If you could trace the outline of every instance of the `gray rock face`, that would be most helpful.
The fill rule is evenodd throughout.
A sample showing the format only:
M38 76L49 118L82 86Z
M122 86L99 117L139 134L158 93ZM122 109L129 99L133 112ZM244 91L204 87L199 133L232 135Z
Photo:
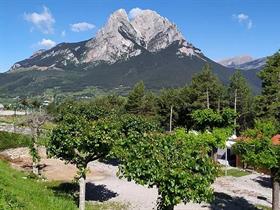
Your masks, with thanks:
M38 67L61 68L70 64L76 66L82 64L88 64L103 62L109 63L111 64L121 60L125 60L138 55L145 51L153 52L154 53L166 48L176 41L180 43L180 47L178 50L177 54L181 56L198 56L202 55L201 51L187 42L181 33L174 24L154 11L150 10L141 10L133 19L129 19L128 15L124 9L120 9L110 15L110 16L105 26L98 31L95 38L79 43L62 43L46 51L39 51L28 59L18 62L11 67L11 71L21 68L28 68L33 67L38 69Z
M219 63L224 66L232 68L234 68L239 65L255 60L251 57L252 56L246 55L242 56L238 56L222 60L217 63Z
M263 58L256 59L252 61L248 62L242 64L237 66L238 69L246 70L257 69L255 70L260 70L264 68L268 58L267 57L263 57Z
M219 63L224 66L231 68L245 70L249 70L253 69L260 70L264 67L267 60L267 57L260 58L256 59L254 59L250 56L239 56L232 58L223 60L218 62Z

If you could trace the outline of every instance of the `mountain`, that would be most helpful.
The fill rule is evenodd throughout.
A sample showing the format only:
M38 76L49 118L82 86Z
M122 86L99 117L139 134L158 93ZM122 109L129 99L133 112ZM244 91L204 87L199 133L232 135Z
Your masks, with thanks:
M34 95L44 93L47 89L51 89L55 88L61 91L78 91L88 87L95 87L106 90L117 89L121 87L130 88L139 80L143 80L148 88L156 90L165 87L176 87L184 85L191 80L192 75L200 71L205 64L209 64L223 82L227 82L234 70L223 66L206 57L201 50L194 46L186 40L175 24L171 22L154 11L148 10L143 10L137 14L134 18L130 19L125 10L121 9L111 14L106 24L99 30L94 38L76 43L61 43L48 50L40 50L27 59L17 62L5 73L0 75L0 94L5 95ZM256 81L252 81L252 86L257 86Z
M200 57L202 54L199 49L195 48L185 40L183 36L178 30L175 24L171 23L168 19L162 17L154 11L148 10L144 10L131 20L129 19L125 10L121 9L115 12L109 17L108 21L104 27L100 29L95 37L89 40L77 43L62 43L49 50L45 51L40 50L27 59L16 63L11 67L10 71L15 71L30 68L35 68L39 70L54 69L64 69L68 66L77 67L94 64L97 65L102 62L113 64L121 60L123 61L141 54L145 52L156 53L163 49L165 49L173 43L177 41L180 46L177 53L178 55L195 56Z
M218 61L218 63L224 66L231 68L235 68L235 67L248 62L253 61L253 58L252 57L248 55L243 55L245 56L238 56L230 58L224 59L225 60Z
M256 59L254 59L250 56L237 56L235 57L219 61L220 64L226 67L243 70L260 70L264 67L267 60L267 57L260 58Z
M247 70L251 70L256 69L254 70L259 70L263 69L265 65L268 58L267 57L263 57L263 58L256 59L242 64L238 65L235 67L236 69Z

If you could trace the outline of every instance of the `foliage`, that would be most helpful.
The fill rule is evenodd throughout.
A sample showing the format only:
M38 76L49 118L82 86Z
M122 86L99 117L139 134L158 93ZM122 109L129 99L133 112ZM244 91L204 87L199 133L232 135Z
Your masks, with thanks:
M109 111L105 109L107 108L95 105L92 101L80 101L68 100L59 105L58 109L58 113L56 119L56 121L62 121L64 120L64 116L66 116L69 114L73 115L80 116L88 120L96 120L102 117L105 117L109 115Z
M218 78L212 71L209 65L205 65L200 73L196 74L192 79L190 86L191 91L190 92L193 103L193 106L200 109L207 108L207 90L209 96L210 108L217 110L224 104L225 92L225 88L222 84L220 80Z
M163 126L163 127L167 128L169 125L170 116L170 112L171 106L173 107L172 120L173 125L176 126L180 125L183 126L180 122L180 118L182 118L180 115L183 110L184 107L183 100L180 96L180 89L165 89L161 90L156 100L157 106L158 111L157 112L160 117L160 121Z
M254 106L254 101L252 93L248 83L244 77L241 73L242 72L238 70L231 76L229 85L228 90L228 96L229 104L231 108L234 108L235 98L235 93L236 95L236 107L238 115L237 118L237 125L238 125L237 129L241 131L253 126L255 113L254 112L255 107Z
M119 167L120 175L130 180L134 180L136 183L150 187L157 186L159 195L158 208L163 209L169 206L174 206L181 202L196 202L211 201L214 192L210 186L214 181L217 174L217 168L208 155L209 148L207 148L201 139L203 136L190 133L187 133L181 129L174 133L166 134L147 133L143 135L135 132L130 132L125 139L124 138L118 148L122 151L119 156L121 163Z
M154 131L159 131L160 129L158 123L154 120L153 119L141 116L127 114L127 115L122 116L119 120L121 133L127 136L132 133L137 133L143 135L149 132Z
M259 76L262 81L262 94L258 99L258 116L261 117L273 117L279 120L280 120L280 51L279 51L269 58L264 69L260 71L258 76Z
M52 156L56 157L76 165L79 170L80 176L85 177L86 173L86 169L88 162L99 159L100 158L106 156L109 152L114 141L118 136L118 131L117 124L112 122L112 120L108 118L101 118L93 121L82 115L74 115L70 113L64 116L63 119L53 131L48 147L48 153Z
M217 112L212 109L208 109L196 110L192 113L192 117L195 123L195 129L202 130L210 129L211 130L215 127L224 127L233 126L233 121L236 115L235 116L234 110L227 108L222 111L222 113Z
M29 136L20 134L13 133L2 131L0 131L0 151L3 150L11 148L22 147L30 146L31 144L31 139Z
M269 169L276 169L278 177L280 174L280 146L272 145L271 139L273 135L277 134L277 129L273 122L265 121L257 121L254 129L249 129L244 132L244 136L245 140L238 142L234 145L234 149L235 153L241 155L243 162L248 163L257 167Z
M128 113L134 114L145 115L150 116L155 114L156 110L155 103L155 99L154 95L150 92L146 92L145 90L145 86L143 82L142 80L140 83L139 81L129 93L125 107Z

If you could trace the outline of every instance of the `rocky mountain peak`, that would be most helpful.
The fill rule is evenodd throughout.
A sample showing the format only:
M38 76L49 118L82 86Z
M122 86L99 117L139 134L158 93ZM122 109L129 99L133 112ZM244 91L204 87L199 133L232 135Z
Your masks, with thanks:
M157 13L155 11L149 10L140 10L136 15L131 21L131 23L136 30L141 34L147 44L147 49L150 51L156 51L166 47L172 43L172 42L180 40L184 40L184 39L183 35L179 32L175 24L171 23L168 19L161 16Z
M138 9L137 13L135 13L133 17L130 17L124 9L119 9L110 15L106 23L97 33L95 37L87 41L76 43L62 43L46 51L40 51L28 59L19 62L14 65L12 69L31 67L56 67L61 68L70 64L76 66L80 64L97 64L100 62L105 62L110 64L137 56L146 51L153 53L163 50L175 42L178 42L178 47L177 56L196 56L200 57L201 53L199 49L196 48L186 41L182 34L174 23L170 22L167 18L160 16L157 12L150 10L144 10Z

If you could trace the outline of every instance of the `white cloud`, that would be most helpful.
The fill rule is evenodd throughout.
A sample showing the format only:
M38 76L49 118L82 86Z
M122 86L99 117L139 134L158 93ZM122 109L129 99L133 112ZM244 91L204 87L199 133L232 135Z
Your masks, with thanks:
M249 20L247 27L249 29L251 29L253 25L253 24L252 20Z
M38 41L38 46L45 48L48 48L46 49L54 47L56 44L56 42L52 40L48 39L44 39L44 37L39 43Z
M78 22L80 23L71 24L70 27L71 25L71 30L75 32L79 32L91 30L91 29L95 28L95 25L91 24L92 23L82 22Z
M251 29L253 26L253 22L249 17L247 14L241 13L239 14L234 14L232 15L233 19L238 21L241 24L245 25L248 28L246 29Z
M142 9L138 8L134 8L130 10L128 14L128 16L130 19L134 19L136 16L142 12Z
M66 35L66 31L64 29L61 33L61 37L65 37Z
M39 29L42 32L46 34L50 34L54 32L53 24L55 23L55 20L52 15L50 11L47 7L43 6L43 12L41 13L35 13L37 12L29 13L24 13L24 19L29 22L33 24L35 28ZM31 31L33 31L33 28L31 28Z

